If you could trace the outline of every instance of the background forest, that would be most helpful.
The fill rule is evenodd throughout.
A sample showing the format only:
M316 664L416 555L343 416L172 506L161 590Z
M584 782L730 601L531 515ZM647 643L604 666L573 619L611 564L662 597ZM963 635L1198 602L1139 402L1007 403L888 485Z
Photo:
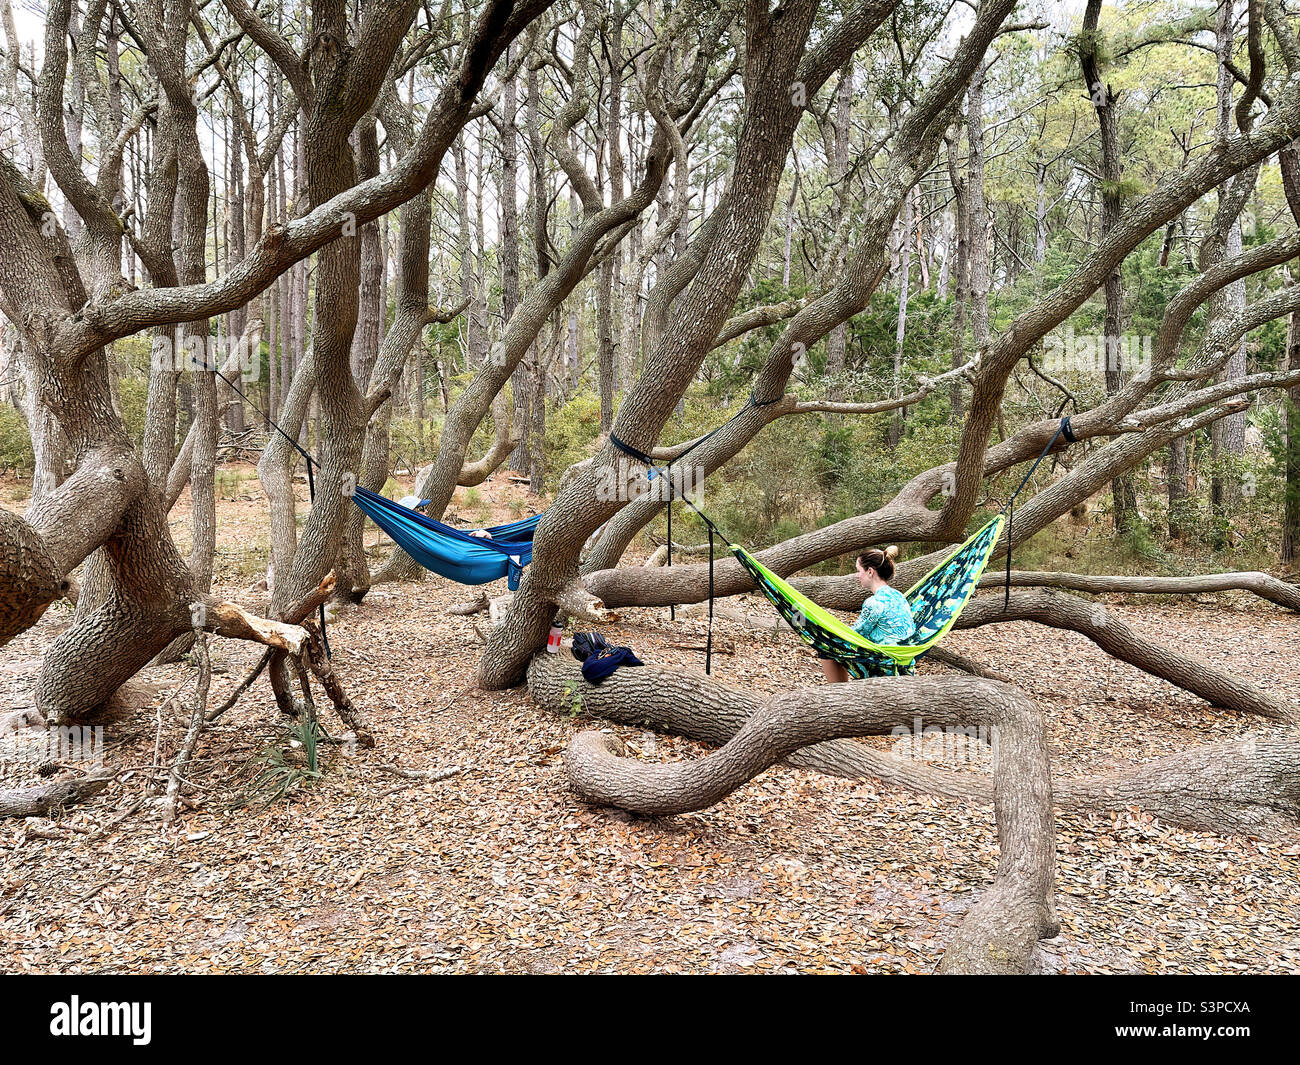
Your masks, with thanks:
M790 384L802 400L860 401L905 394L915 379L955 367L1069 273L1102 232L1105 195L1128 204L1182 169L1214 139L1222 95L1215 47L1228 47L1235 70L1246 64L1243 34L1217 23L1214 8L1155 2L1106 7L1091 38L1080 33L1081 5L1021 5L1022 29L999 38L941 152L909 193L889 237L889 268L866 309L808 349ZM432 191L431 303L462 313L424 328L395 381L386 466L412 471L433 461L446 412L499 340L505 320L582 220L580 197L554 159L561 145L593 167L597 186L618 189L643 167L648 144L639 59L625 64L615 85L600 59L584 112L554 144L559 114L573 102L573 49L594 47L560 11L531 45L500 109L466 123ZM738 408L782 323L824 286L855 237L857 205L873 193L872 148L893 134L899 110L944 58L906 48L953 29L939 18L947 5L900 4L889 25L832 78L799 127L768 232L736 307L766 322L714 347L665 434L666 444L699 436ZM683 145L689 167L668 177L605 264L580 280L540 333L504 395L516 444L508 464L549 495L569 465L587 456L639 369L645 297L713 211L727 178L743 89L732 80L706 102ZM1285 393L1256 392L1248 409L1158 450L1131 472L1120 500L1105 492L1075 510L1071 531L1046 530L1019 556L1044 567L1068 557L1074 570L1171 574L1293 563L1300 515L1295 462L1288 479ZM962 388L939 388L891 420L813 414L776 423L705 488L719 521L741 541L763 546L881 505L912 477L953 455L962 419ZM303 128L285 113L286 79L241 36L231 15L207 4L203 24L221 54L198 75L200 143L212 173L203 258L224 271L241 260L262 222L249 217L249 173L265 173L267 221L285 220L303 203ZM241 336L251 315L264 322L258 356L241 381L251 403L223 388L222 458L255 458L269 431L253 404L276 420L313 336L315 258L298 262L254 303L208 322L214 344ZM94 170L107 132L125 130L120 194L130 224L142 215L155 160L141 54L121 16L108 9L90 77L74 66L65 117L69 138ZM1019 369L1003 405L1006 424L1094 406L1105 394L1106 293L1098 290ZM1167 303L1195 273L1216 203L1203 200L1140 245L1120 270L1120 349L1131 367L1147 360ZM351 359L362 383L396 311L402 220L388 216L362 228L363 321ZM12 328L5 330L0 415L0 469L25 476L5 490L20 503L33 468L28 402ZM29 113L36 43L24 39L8 12L5 150L40 175L43 160L21 117ZM112 345L113 397L133 440L143 440L152 338L143 334ZM1231 238L1247 249L1265 244L1292 222L1278 168L1263 167ZM1123 179L1107 184L1096 117L1078 63L1089 48L1104 67ZM1289 366L1295 313L1245 337L1231 372L1250 373ZM627 56L641 56L667 12L631 6L620 15ZM1233 308L1292 283L1291 268L1234 285L1226 301ZM429 88L416 57L394 89L418 124ZM178 388L177 447L195 414L185 378ZM292 35L303 13L291 5L276 7L276 28ZM374 144L380 167L393 165L401 146L382 134ZM217 490L232 496L248 469L219 473ZM144 271L126 242L122 272L135 285ZM1189 342L1203 335L1211 310L1199 308L1187 328ZM265 542L217 569L253 568ZM486 451L497 428L483 424L473 450ZM301 435L310 451L319 426L309 413ZM724 57L707 74L721 84L727 73ZM78 216L66 205L61 216L74 234Z

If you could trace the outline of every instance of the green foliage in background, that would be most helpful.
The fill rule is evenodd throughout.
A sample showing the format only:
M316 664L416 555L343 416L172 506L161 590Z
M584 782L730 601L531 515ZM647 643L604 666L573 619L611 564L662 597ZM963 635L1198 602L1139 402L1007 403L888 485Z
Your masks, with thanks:
M25 420L20 412L7 403L0 403L0 473L15 471L30 473L34 466L34 458L30 437Z
M590 455L594 444L600 433L600 407L598 395L588 392L580 392L571 398L553 407L548 403L546 426L546 491L554 493L558 488L560 478L568 467Z

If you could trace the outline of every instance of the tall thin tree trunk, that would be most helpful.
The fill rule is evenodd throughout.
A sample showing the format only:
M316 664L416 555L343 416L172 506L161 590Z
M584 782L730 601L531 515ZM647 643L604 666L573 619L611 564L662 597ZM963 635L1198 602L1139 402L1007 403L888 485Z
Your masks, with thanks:
M974 350L981 355L988 346L990 337L989 306L990 272L990 247L985 192L983 129L984 70L981 65L973 74L968 91L967 133L968 137L968 258L969 264L968 309Z
M1119 222L1121 211L1121 167L1117 108L1118 100L1113 88L1102 81L1099 70L1097 40L1101 0L1089 0L1084 19L1084 34L1080 48L1081 68L1099 126L1101 152L1100 179L1101 218L1100 222L1101 240L1105 238ZM1118 265L1108 273L1105 282L1105 315L1103 337L1105 360L1104 378L1107 395L1112 397L1123 387L1126 377L1122 356L1123 348L1122 334L1123 287L1121 270ZM1138 517L1136 492L1132 476L1125 475L1112 481L1113 519L1116 530L1123 530Z
M786 203L785 231L783 246L783 254L782 285L783 293L788 293L791 279L792 248L794 224L794 210L797 197L797 175L791 175L790 190Z
M476 370L482 361L478 333L478 323L475 311L477 298L477 274L472 253L469 205L469 186L466 150L463 131L453 144L457 198L457 250L461 287L461 299L469 301L467 310L463 318L465 330L466 367Z
M1283 410L1285 479L1284 484L1284 508L1281 551L1281 561L1286 566L1292 566L1300 555L1300 385L1288 390L1284 397ZM1286 366L1290 370L1300 370L1300 313L1294 312L1288 318Z
M835 99L833 156L831 162L831 173L834 184L831 230L839 237L850 200L846 186L850 146L851 114L854 81L853 60L849 59L842 71ZM827 339L827 373L830 383L827 396L834 401L842 398L842 390L839 386L845 367L848 336L848 323L841 323L832 330ZM787 231L787 264L790 235ZM847 240L840 247L847 247Z
M639 219L634 225L629 236L624 242L626 249L620 289L622 296L622 337L620 345L620 389L625 392L631 388L637 374L638 340L641 331L642 273L639 262L643 246L642 223Z
M912 254L912 193L904 195L901 235L902 244L900 249L898 314L893 365L893 393L896 398L902 396L903 358L910 287L910 273ZM890 433L892 446L896 446L901 438L906 414L906 408L900 408L895 416Z
M279 400L281 296L284 278L283 275L269 286L263 297L265 312L265 339L268 364L267 371L268 379L267 412L272 420L278 420ZM266 189L266 206L268 225L279 220L279 203L277 177L279 152L274 154L272 161L272 168L265 177ZM273 78L267 101L270 123L274 128L276 95ZM268 424L264 429L271 430Z
M581 295L575 291L568 301L567 330L563 377L565 398L575 394L578 387L581 368L580 331L579 310L583 301ZM571 238L581 224L582 206L577 190L570 184L568 216ZM577 154L580 148L574 135L570 133L570 150Z
M80 63L75 61L70 64L64 120L69 148L73 159L81 161L83 153L83 125L86 106L86 91L82 80ZM75 250L85 227L72 202L65 199L63 211L63 223L70 243ZM82 36L79 26L79 4L73 3L71 10L68 29L69 40L79 43Z
M1047 163L1040 159L1035 165L1035 186L1036 190L1035 213L1035 263L1041 264L1045 261L1047 246L1047 215L1048 205L1046 185Z
M545 167L545 145L541 135L541 88L537 70L530 66L526 75L527 101L525 111L525 125L531 151L532 167L530 171L530 219L536 266L536 277L539 281L549 275L552 263L548 230L549 189ZM542 339L539 334L523 362L529 367L526 379L528 436L527 465L531 489L535 494L542 490L545 464L546 364Z
M615 321L616 291L622 249L617 249L602 262L598 300L597 340L601 430L606 432L611 428L614 414L614 396L618 371L618 333ZM607 110L605 116L603 138L609 161L610 203L617 202L624 197L624 160L620 140L622 116L621 96L623 55L622 30L626 7L618 7L610 25L611 63Z
M1226 467L1245 453L1245 412L1231 414L1213 423L1210 430L1212 466L1210 495L1212 508L1220 523L1226 526L1232 511L1242 494L1238 471ZM1216 132L1220 138L1228 136L1232 125L1234 79L1229 69L1234 49L1233 16L1235 5L1232 0L1221 0L1216 15L1216 54L1218 62ZM1211 304L1215 317L1235 315L1246 305L1245 280L1241 279L1230 284ZM1220 375L1219 380L1234 380L1246 374L1246 342L1243 336ZM1221 253L1221 259L1231 259L1241 254L1243 245L1239 215L1234 215L1227 230Z
M518 92L517 79L510 75L503 86L503 108L501 132L501 173L499 194L501 218L502 318L504 324L508 324L518 306L520 297L520 265L518 201L518 137L516 126L518 107ZM521 361L512 374L513 428L520 441L509 458L509 467L518 472L526 472L530 423L528 373L525 362ZM507 52L506 64L508 69L512 52Z
M601 265L597 315L598 371L598 384L600 407L600 423L602 431L608 431L612 425L614 410L614 387L615 353L612 317L613 307L614 255L608 255Z
M970 286L969 204L968 183L961 173L958 160L960 140L960 128L955 126L947 139L947 160L950 179L953 189L955 254L953 335L951 365L954 369L965 363L964 342ZM954 421L959 422L963 416L963 394L960 378L954 377L949 387L950 407Z
M1181 436L1170 442L1166 474L1166 490L1168 513L1168 533L1171 540L1183 539L1187 531L1184 511L1189 493L1188 481L1190 473L1189 463L1190 451L1189 437Z

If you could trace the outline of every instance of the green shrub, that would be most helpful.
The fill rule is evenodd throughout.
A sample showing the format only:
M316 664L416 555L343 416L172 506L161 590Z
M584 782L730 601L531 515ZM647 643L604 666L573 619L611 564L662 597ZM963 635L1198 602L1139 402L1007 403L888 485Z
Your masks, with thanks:
M567 467L590 456L594 443L600 434L600 406L598 396L591 394L578 394L554 408L548 408L546 424L546 470L545 488L553 493L558 487L559 481Z
M217 468L215 475L215 488L218 499L237 500L243 495L245 482L256 481L257 477L255 470L244 467Z
M431 462L436 455L440 440L443 422L441 410L437 410L435 418L426 417L421 432L415 419L408 416L393 417L390 423L390 454L393 464L416 469Z
M148 384L147 377L125 376L118 380L118 400L123 422L130 439L137 448L141 446L146 421Z
M16 470L30 472L34 467L34 456L30 437L25 420L19 411L7 403L0 403L0 473Z

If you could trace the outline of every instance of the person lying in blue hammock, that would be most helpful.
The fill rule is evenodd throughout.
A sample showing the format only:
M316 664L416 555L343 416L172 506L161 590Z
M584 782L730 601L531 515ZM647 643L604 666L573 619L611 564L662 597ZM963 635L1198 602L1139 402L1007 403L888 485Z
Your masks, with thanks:
M852 628L865 638L879 644L899 645L913 635L916 625L911 607L905 596L889 584L895 573L894 559L898 556L898 546L891 545L886 550L872 549L858 556L856 562L858 581L871 593L865 601ZM820 650L818 656L823 673L828 682L846 682L850 679L845 667Z

